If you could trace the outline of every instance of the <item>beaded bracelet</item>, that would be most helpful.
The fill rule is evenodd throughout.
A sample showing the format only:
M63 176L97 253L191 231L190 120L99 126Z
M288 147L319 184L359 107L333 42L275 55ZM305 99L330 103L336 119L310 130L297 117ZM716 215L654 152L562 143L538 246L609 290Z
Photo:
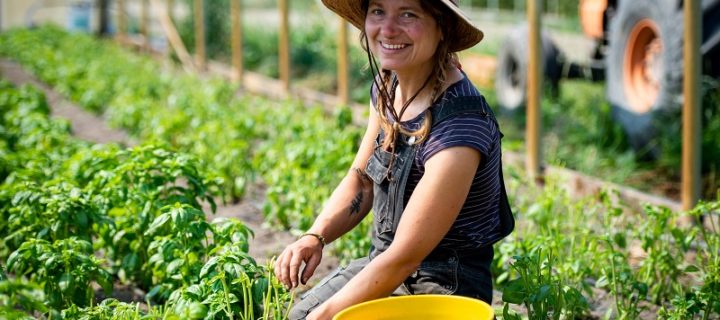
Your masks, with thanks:
M325 240L326 239L322 236L318 234L314 233L305 233L301 235L300 238L307 236L312 236L319 240L323 247L323 249L326 244Z

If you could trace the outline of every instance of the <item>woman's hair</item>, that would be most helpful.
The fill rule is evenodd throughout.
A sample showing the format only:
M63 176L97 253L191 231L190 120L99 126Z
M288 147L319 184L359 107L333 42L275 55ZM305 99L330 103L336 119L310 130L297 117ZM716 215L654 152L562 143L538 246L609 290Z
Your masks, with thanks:
M368 56L368 66L371 71L378 94L376 107L380 118L381 127L385 133L382 146L387 150L395 147L395 139L398 133L416 137L416 141L421 142L428 137L431 128L432 118L429 108L425 110L423 124L415 131L411 132L396 123L394 127L387 115L391 114L399 122L405 109L427 85L432 85L431 98L431 104L435 101L441 93L443 86L446 82L446 77L450 69L459 65L457 54L450 51L450 39L455 34L456 16L449 8L437 1L429 0L420 0L422 9L433 17L441 32L441 39L438 44L434 57L434 64L432 72L421 88L409 99L405 103L399 115L395 110L393 104L397 84L390 70L385 69L379 70L375 57L369 49L368 39L365 31L361 29L360 40L361 44ZM363 12L367 12L369 5L369 0L363 0L362 5Z

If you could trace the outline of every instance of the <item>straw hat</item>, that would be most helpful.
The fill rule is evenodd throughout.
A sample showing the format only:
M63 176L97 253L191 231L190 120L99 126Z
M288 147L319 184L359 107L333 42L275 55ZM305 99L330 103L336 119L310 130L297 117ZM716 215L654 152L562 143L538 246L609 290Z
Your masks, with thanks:
M483 32L477 27L472 22L460 9L457 5L457 0L436 0L443 4L456 14L457 22L453 29L455 31L450 35L445 35L450 43L450 51L455 52L469 48L480 42L483 38ZM360 30L364 30L366 12L363 11L361 6L362 0L322 0L324 5L348 21Z

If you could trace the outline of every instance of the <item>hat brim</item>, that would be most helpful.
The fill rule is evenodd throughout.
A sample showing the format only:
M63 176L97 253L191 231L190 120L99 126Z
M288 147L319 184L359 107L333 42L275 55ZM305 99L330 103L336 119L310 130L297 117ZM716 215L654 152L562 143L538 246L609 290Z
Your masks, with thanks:
M467 49L474 46L482 40L484 36L483 32L464 14L460 8L449 0L441 0L439 1L447 6L457 16L457 23L454 28L452 41L449 45L450 51L455 52ZM362 10L361 1L357 0L322 0L323 4L328 8L349 22L361 31L364 27L366 13Z

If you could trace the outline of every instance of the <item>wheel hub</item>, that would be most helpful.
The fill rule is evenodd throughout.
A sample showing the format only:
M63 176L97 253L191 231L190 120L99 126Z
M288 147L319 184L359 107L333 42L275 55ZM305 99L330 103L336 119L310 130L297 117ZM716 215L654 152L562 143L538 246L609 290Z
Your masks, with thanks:
M623 77L625 92L630 104L630 108L638 113L644 113L649 111L655 103L660 93L660 84L663 66L661 59L663 48L663 44L659 34L659 28L655 22L649 19L642 19L632 29L629 35L624 60Z

